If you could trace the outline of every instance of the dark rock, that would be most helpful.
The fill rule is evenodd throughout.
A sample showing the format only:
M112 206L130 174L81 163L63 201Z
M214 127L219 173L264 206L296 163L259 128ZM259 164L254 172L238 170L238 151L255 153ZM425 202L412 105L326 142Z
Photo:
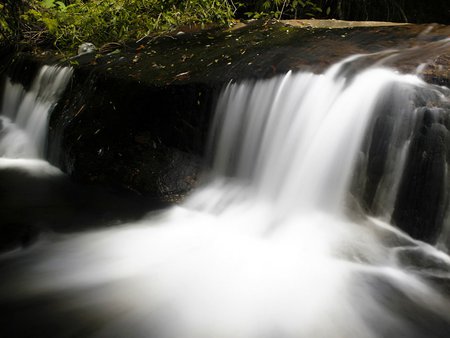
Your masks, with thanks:
M432 292L424 286L418 293L417 285L411 283L406 279L399 278L393 275L362 272L352 281L350 286L353 297L358 300L358 305L362 298L375 302L369 307L360 311L361 318L376 332L379 337L398 337L421 338L427 337L446 338L450 329L450 321L448 317L448 312L449 305L443 296Z
M415 270L418 272L440 275L450 273L450 262L447 260L445 260L446 256L439 257L423 248L416 246L414 247L406 247L397 249L396 253L396 257L400 265L404 267L409 270Z
M176 196L184 196L195 184L206 142L208 125L213 105L218 89L201 84L174 85L167 87L148 86L129 79L110 78L107 73L80 69L75 74L70 88L50 119L49 150L49 159L77 180L134 191L144 195L167 200L174 200Z
M27 247L34 243L38 238L40 230L34 226L29 224L13 223L8 223L6 224L0 224L0 252L6 251L14 249L18 247Z
M446 168L449 140L448 129L434 117L431 111L426 109L420 122L420 126L413 138L410 150L395 206L392 219L395 224L413 237L432 243L436 241L442 227L444 211L446 204Z
M0 170L0 252L30 245L38 238L40 233L57 232L69 232L130 221L138 219L148 212L165 206L159 200L141 197L134 194L121 191L110 191L90 186L75 184L65 175L44 161L26 160L21 160L16 165L13 159L9 165L3 165Z
M365 194L363 197L365 204L369 210L371 210L373 201L379 184L384 172L387 159L388 150L394 126L394 120L391 109L385 106L385 111L377 117L375 122L368 153L367 174L367 180L365 188Z
M397 261L402 267L426 280L442 292L446 294L450 294L450 263L447 256L445 254L430 250L430 248L416 246L408 247L398 248L396 252L396 257Z

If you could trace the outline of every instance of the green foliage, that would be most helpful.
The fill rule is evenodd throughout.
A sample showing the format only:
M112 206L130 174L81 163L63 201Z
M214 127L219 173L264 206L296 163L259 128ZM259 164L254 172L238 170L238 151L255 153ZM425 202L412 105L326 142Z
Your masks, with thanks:
M221 24L226 25L236 18L292 19L318 16L322 11L323 3L331 0L166 0L7 0L3 0L2 9L0 17L0 27L3 35L12 35L17 33L29 43L49 45L53 45L58 48L75 50L76 46L83 42L91 42L98 45L114 41L119 42L131 39L137 40L154 32L169 31L177 27L189 25ZM16 9L20 3L20 10Z
M163 1L155 0L74 0L65 2L52 0L30 0L29 9L20 17L30 27L29 31L40 31L45 35L45 39L40 35L41 41L46 40L50 41L59 48L72 48L82 42L88 41L99 44L110 41L122 41L128 39L137 39L156 31L169 30L177 26L197 24L217 23L222 24L228 23L233 17L233 8L230 2L218 0L190 0L186 1L170 0Z
M3 14L4 12L5 14L6 9L4 4L0 4L0 13L2 13L0 16L0 29L1 35L4 39L7 35L8 37L11 33L11 30L5 16Z
M0 41L5 40L10 40L10 41L18 39L21 31L20 26L20 19L19 17L22 10L23 10L24 4L23 0L3 0L0 4Z
M406 21L411 18L417 21L424 21L430 16L440 22L450 21L447 9L447 0L430 0L434 5L430 7L418 0L249 0L0 0L0 42L5 39L8 43L23 40L28 44L43 45L53 45L58 48L74 50L80 42L92 42L98 45L113 41L120 42L131 39L139 39L155 32L168 31L180 26L214 24L227 24L236 18L241 19L279 19L316 18L333 18L352 20L383 20Z

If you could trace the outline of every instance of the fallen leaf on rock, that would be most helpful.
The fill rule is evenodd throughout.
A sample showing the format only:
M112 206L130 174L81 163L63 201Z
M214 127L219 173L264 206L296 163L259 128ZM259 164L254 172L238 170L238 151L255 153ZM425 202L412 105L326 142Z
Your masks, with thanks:
M183 72L176 75L175 78L175 79L179 80L183 80L189 78L189 76L190 72L188 70L187 72Z

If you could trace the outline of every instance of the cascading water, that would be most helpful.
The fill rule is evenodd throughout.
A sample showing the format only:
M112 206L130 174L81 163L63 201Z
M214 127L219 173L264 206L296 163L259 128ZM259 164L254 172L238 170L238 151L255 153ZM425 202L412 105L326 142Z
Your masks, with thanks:
M45 332L46 336L194 338L205 337L251 338L262 337L448 337L450 330L450 303L430 282L450 278L450 257L430 245L415 240L375 216L388 220L394 209L412 137L420 121L431 111L433 121L439 121L439 110L430 106L446 105L449 90L428 85L413 76L400 75L388 69L369 69L353 76L344 72L348 60L334 66L323 75L299 73L262 81L227 85L220 98L211 136L212 168L208 181L182 205L132 225L53 240L2 260L3 270L11 269L0 290L0 301L21 308L30 301L43 311L25 312L29 326L13 328L15 336L27 336L34 332ZM383 172L376 177L371 174L377 147L383 149ZM390 123L385 143L375 140L386 120ZM373 210L369 218L363 210Z
M71 77L72 73L72 68L55 66L43 66L39 71L29 90L25 90L21 84L14 83L9 79L6 80L0 115L0 157L17 158L44 158L45 152L46 137L49 114L56 104L59 97L63 92Z
M414 86L424 87L416 77L401 76L387 70L377 69L364 72L347 84L345 77L335 78L342 65L336 65L324 75L302 74L295 75L289 74L281 78L253 86L246 84L231 84L226 90L222 99L233 103L228 106L224 101L218 104L225 106L223 128L218 132L217 149L215 153L214 169L221 174L229 174L238 178L249 180L251 185L257 190L256 194L271 199L278 208L296 211L306 208L315 210L320 208L333 213L342 209L342 202L352 176L363 138L373 115L378 100L384 100L387 93L382 93L386 86L393 85L402 86L404 91L408 91L411 98L414 94ZM407 98L399 97L411 110L403 117L400 110L398 117L409 122L414 119L414 112Z

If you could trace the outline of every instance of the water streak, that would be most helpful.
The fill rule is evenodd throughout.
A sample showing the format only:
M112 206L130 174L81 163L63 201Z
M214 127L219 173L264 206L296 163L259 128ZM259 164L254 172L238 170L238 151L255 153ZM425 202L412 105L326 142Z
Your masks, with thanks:
M44 158L45 154L46 140L49 114L55 106L60 96L65 89L72 75L72 68L67 67L49 66L43 66L39 71L29 90L25 90L21 84L13 83L10 79L6 79L4 94L0 114L0 156L14 158Z
M370 69L350 77L345 71L348 60L334 66L324 74L298 73L259 82L230 83L224 90L218 103L212 134L213 164L209 180L182 205L149 217L137 224L42 242L27 253L18 253L0 262L10 273L0 289L0 300L22 309L29 299L48 305L42 314L33 312L35 327L62 323L55 313L73 313L77 320L64 318L62 332L85 337L122 337L189 338L350 337L366 338L387 337L446 337L450 329L450 306L447 299L426 280L450 276L450 258L430 245L417 241L377 217L367 217L359 206L367 196L361 190L372 186L367 174L379 129L390 120L386 143L379 143L385 151L384 170L370 197L376 214L384 217L392 211L411 136L421 113L419 105L446 99L443 89L427 85L416 77L401 75L386 69ZM14 336L28 336L27 328L18 327Z

